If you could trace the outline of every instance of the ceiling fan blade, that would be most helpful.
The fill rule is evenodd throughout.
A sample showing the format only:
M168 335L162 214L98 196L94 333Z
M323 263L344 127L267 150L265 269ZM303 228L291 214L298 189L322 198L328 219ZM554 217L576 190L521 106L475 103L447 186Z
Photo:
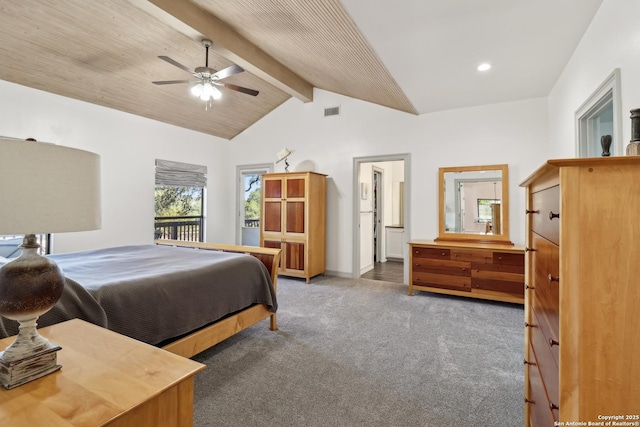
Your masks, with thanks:
M257 96L259 93L259 91L231 84L223 83L222 84L223 86L229 89L243 93L253 96Z
M214 79L221 80L236 74L243 72L244 70L243 68L235 64L217 72L212 76Z
M189 72L187 73L193 74L194 72L185 66L166 56L159 56L157 57L183 70Z
M189 80L173 80L169 81L154 81L151 83L158 85L167 85L174 84L189 83Z

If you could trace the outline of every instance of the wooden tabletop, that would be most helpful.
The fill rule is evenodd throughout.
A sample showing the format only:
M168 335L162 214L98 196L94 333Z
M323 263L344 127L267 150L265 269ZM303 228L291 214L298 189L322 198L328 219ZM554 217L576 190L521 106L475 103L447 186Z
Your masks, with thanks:
M62 347L58 354L58 364L63 365L61 370L11 390L0 389L0 425L15 427L44 425L48 427L63 426L100 426L139 406L194 375L206 367L204 365L80 320L75 319L38 330L41 334ZM4 349L13 341L13 337L0 340L0 349Z

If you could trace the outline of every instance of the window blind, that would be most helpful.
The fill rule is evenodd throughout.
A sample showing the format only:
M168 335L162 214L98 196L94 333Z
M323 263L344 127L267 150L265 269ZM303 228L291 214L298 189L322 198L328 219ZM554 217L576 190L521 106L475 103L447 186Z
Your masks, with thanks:
M206 187L207 181L207 167L203 166L166 160L156 159L155 178L155 184L158 186L195 187Z

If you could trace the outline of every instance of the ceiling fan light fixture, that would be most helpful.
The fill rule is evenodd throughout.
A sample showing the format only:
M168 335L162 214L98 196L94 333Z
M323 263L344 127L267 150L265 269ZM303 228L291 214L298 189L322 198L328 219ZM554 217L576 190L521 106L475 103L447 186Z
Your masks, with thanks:
M191 88L192 95L199 97L202 101L218 100L222 97L222 93L210 82L205 82L201 83L198 83Z
M199 82L197 83L191 87L191 92L194 96L199 97L202 95L204 87L202 83Z
M221 91L214 86L211 86L212 90L212 92L211 96L214 100L218 100L221 99L222 95Z

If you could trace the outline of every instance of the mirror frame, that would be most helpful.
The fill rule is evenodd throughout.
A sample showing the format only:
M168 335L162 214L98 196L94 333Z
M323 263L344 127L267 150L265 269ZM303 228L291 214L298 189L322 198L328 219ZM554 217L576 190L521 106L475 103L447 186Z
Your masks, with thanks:
M439 168L439 236L435 241L448 241L507 244L513 245L509 238L509 203L508 164L498 164L496 165L464 166L456 167L447 167ZM502 196L501 194L502 233L498 235L489 234L459 233L445 232L445 185L444 174L450 172L484 171L482 170L500 170L502 173Z

